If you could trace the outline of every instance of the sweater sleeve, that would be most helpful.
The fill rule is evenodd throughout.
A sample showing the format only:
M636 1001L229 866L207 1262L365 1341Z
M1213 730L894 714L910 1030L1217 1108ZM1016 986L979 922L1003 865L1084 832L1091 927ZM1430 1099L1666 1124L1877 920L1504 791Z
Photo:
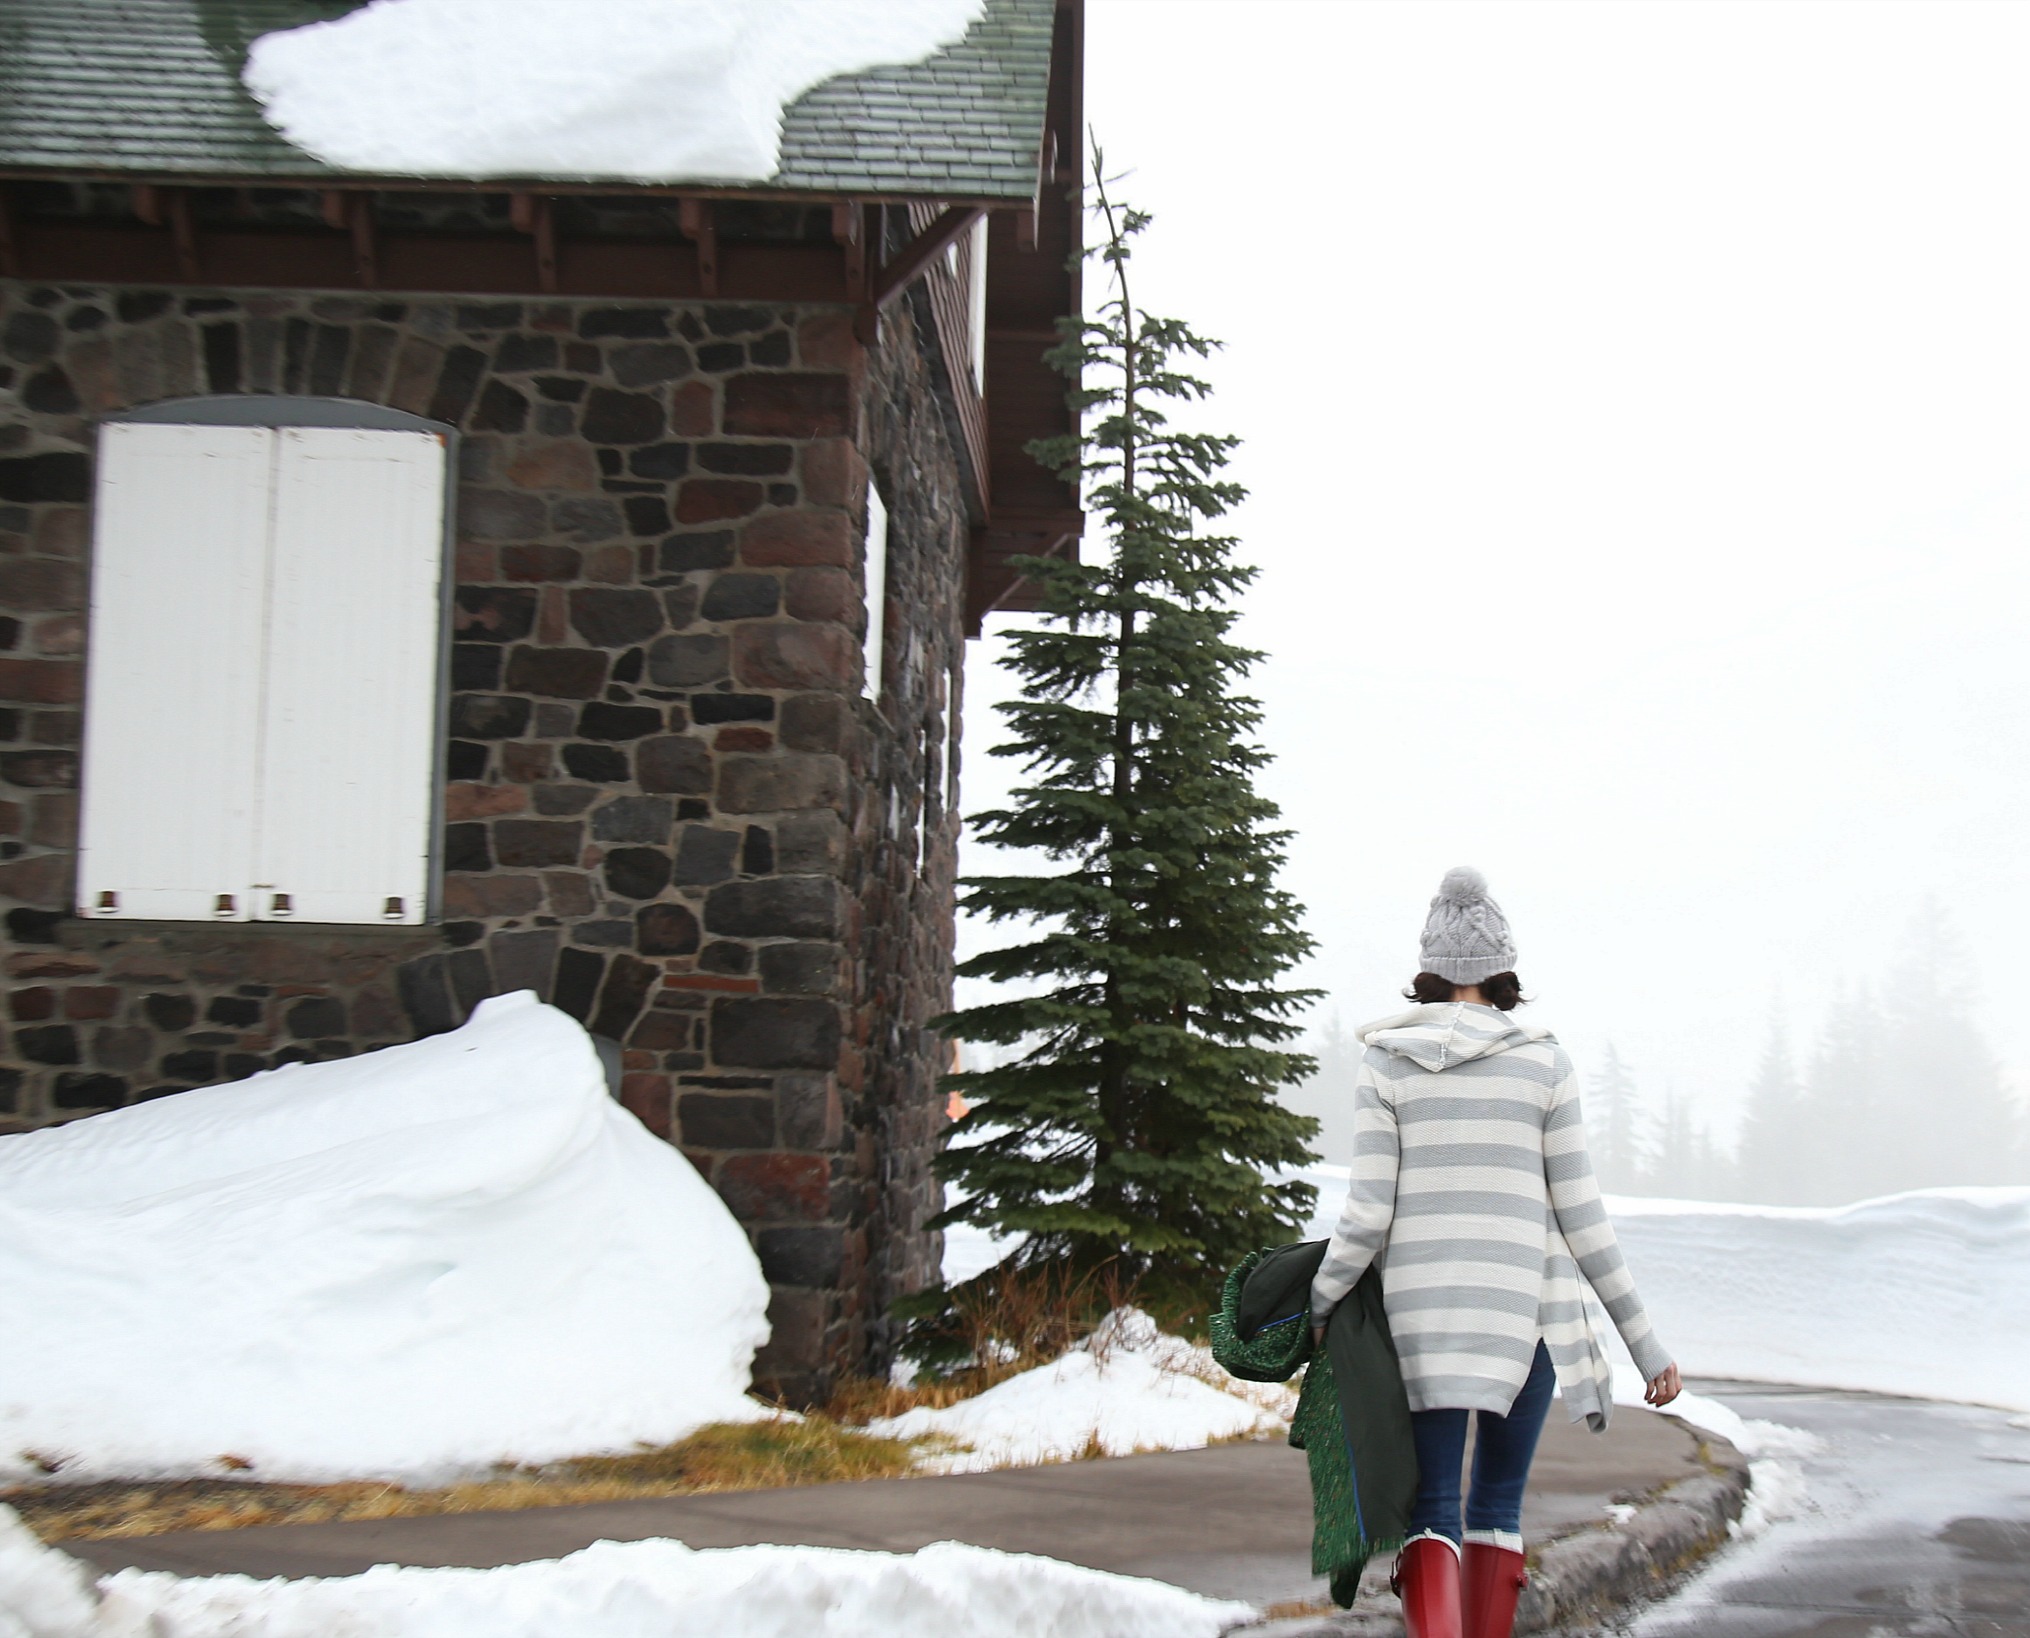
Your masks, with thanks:
M1313 1320L1322 1322L1351 1291L1386 1242L1393 1218L1400 1152L1396 1111L1384 1094L1371 1064L1363 1062L1356 1081L1355 1142L1347 1197L1336 1229L1310 1290Z
M1587 1144L1576 1074L1560 1052L1562 1072L1546 1119L1544 1149L1547 1186L1556 1220L1582 1272L1611 1317L1644 1380L1652 1380L1673 1362L1670 1355L1656 1338L1623 1257L1596 1180Z

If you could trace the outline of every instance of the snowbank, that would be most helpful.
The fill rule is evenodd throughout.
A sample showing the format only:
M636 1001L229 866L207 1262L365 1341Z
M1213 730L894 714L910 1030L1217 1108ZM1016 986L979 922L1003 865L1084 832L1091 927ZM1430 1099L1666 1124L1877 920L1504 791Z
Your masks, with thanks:
M95 1594L76 1562L38 1542L0 1507L0 1636L34 1638L321 1638L370 1633L379 1638L662 1638L677 1632L737 1634L741 1638L985 1638L1206 1638L1253 1613L1247 1605L1209 1600L1160 1583L1083 1569L1048 1559L940 1542L909 1555L778 1546L694 1551L674 1541L601 1542L563 1559L484 1570L378 1567L355 1577L288 1581L229 1576L195 1579L129 1570L104 1578Z
M387 174L760 181L776 173L783 109L802 92L832 77L881 65L912 63L963 37L985 0L599 0L595 8L549 0L378 0L344 17L262 36L250 50L242 78L275 126L294 144L338 167Z
M1607 1208L1657 1333L1689 1375L1877 1392L2030 1412L2030 1187L1920 1190L1836 1208L1785 1208L1609 1196ZM1345 1195L1347 1169L1320 1165L1292 1173L1318 1185L1320 1200L1306 1237L1330 1235ZM1628 1362L1611 1326L1600 1326L1613 1357Z
M1687 1371L1696 1375L1868 1391L2030 1412L2030 1188L1968 1188L1916 1191L1838 1208L1773 1208L1613 1197L1607 1205L1658 1334Z
M943 1409L921 1408L868 1424L869 1433L899 1438L942 1437L966 1448L925 1459L929 1471L967 1472L1076 1459L1095 1448L1109 1457L1159 1450L1197 1449L1219 1440L1282 1435L1294 1410L1296 1394L1282 1385L1247 1383L1230 1378L1206 1349L1161 1333L1147 1314L1124 1308L1110 1315L1094 1335L1055 1362L1019 1374L971 1399Z
M766 1287L744 1234L691 1166L609 1098L591 1040L573 1020L525 993L487 1001L458 1032L337 1062L292 1067L0 1141L0 1473L35 1456L62 1460L65 1477L219 1472L228 1467L268 1479L439 1473L504 1459L535 1460L677 1438L705 1423L760 1414L745 1392L752 1353L766 1338Z

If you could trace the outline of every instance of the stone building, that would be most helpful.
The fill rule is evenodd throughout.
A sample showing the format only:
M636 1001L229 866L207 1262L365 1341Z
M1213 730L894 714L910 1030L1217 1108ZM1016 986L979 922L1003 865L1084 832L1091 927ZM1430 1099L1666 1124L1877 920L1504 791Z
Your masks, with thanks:
M16 1130L455 1027L485 995L529 987L610 1041L616 1096L692 1159L750 1231L773 1289L774 1338L756 1374L794 1398L883 1359L886 1305L935 1271L940 1043L924 1026L949 1000L963 643L989 608L1021 604L1009 554L1076 550L1078 499L1024 452L1070 424L1062 384L1041 357L1078 301L1081 10L1077 0L991 0L964 40L922 63L830 79L787 109L780 171L764 185L387 177L332 169L270 129L237 77L252 36L350 9L344 0L0 0L0 901L6 933L0 1129Z

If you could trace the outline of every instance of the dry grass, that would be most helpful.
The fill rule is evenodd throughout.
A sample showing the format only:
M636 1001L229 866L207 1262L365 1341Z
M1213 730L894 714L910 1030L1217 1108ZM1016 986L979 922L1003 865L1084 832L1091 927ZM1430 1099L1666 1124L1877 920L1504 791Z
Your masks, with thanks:
M840 1422L858 1424L924 1407L941 1409L975 1396L1020 1373L1056 1360L1088 1337L1108 1312L1137 1303L1136 1286L1111 1264L1078 1275L1053 1268L998 1270L956 1289L951 1296L950 1331L968 1363L945 1374L925 1377L906 1387L879 1380L857 1379L843 1383L825 1407L825 1414Z
M42 1540L144 1536L168 1532L500 1510L912 1475L925 1443L872 1437L816 1414L802 1419L711 1425L675 1444L625 1454L581 1457L539 1467L502 1467L487 1476L436 1488L413 1488L377 1481L316 1485L275 1484L237 1478L24 1484L0 1493Z

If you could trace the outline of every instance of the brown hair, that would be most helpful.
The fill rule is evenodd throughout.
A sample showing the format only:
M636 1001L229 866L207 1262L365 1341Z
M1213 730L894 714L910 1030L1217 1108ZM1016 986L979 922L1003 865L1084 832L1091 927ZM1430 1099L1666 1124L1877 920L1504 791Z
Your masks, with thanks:
M1481 980L1478 987L1489 1004L1500 1010L1509 1011L1524 1003L1519 977L1512 971L1495 974ZM1430 972L1419 972L1404 993L1405 997L1421 1003L1446 1003L1453 1000L1459 985Z

